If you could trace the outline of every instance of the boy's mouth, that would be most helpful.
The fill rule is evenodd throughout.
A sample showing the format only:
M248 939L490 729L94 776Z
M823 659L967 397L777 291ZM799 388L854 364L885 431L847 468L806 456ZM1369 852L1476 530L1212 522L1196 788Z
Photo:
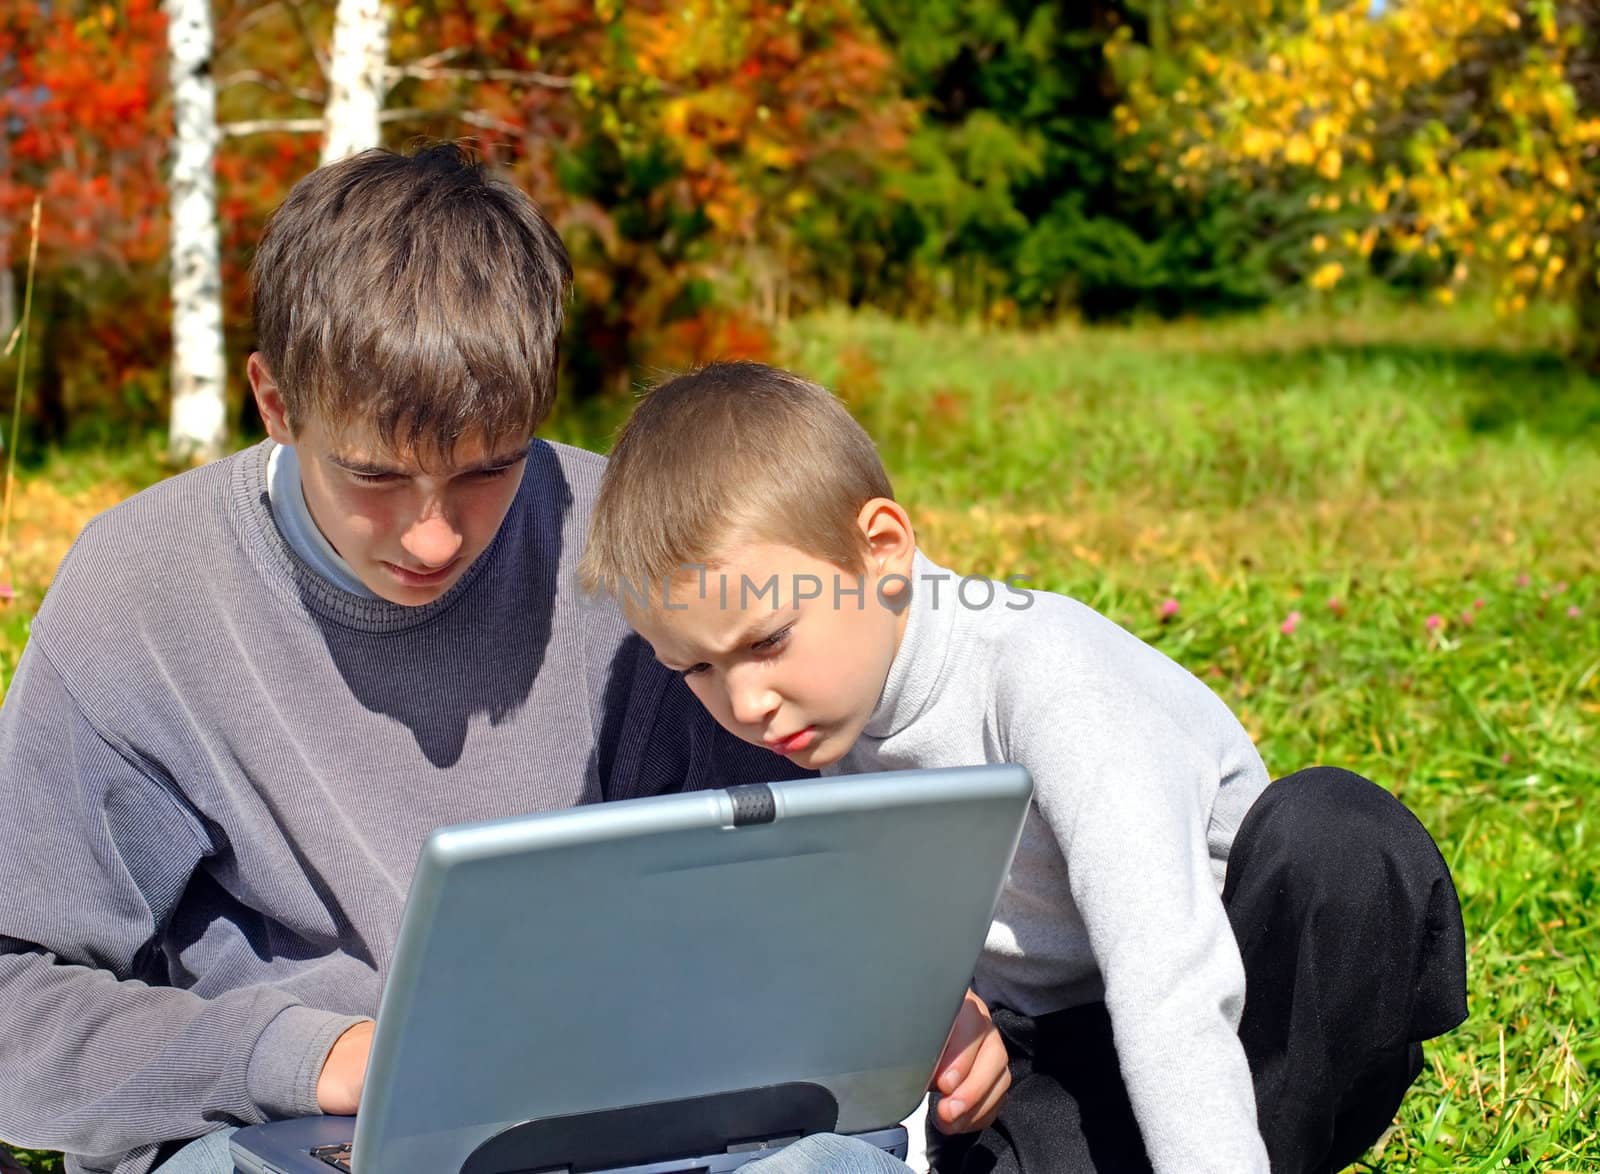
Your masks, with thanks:
M815 740L816 730L814 726L808 726L793 734L777 739L766 739L765 744L769 749L779 754L786 755L804 750Z

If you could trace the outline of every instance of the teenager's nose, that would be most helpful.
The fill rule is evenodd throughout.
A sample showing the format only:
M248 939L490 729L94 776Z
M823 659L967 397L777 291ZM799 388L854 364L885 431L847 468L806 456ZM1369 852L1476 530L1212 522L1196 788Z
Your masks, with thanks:
M432 569L442 567L455 558L463 543L463 537L441 510L432 510L411 525L402 536L401 545L408 553L426 568Z

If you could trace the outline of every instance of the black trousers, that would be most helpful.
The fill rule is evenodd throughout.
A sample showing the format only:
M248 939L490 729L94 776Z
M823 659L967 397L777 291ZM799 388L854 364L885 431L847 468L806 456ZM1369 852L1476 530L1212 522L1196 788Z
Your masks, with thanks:
M1421 1041L1448 1031L1466 1018L1464 931L1456 890L1436 845L1416 818L1384 789L1350 772L1319 766L1270 784L1248 813L1233 843L1222 900L1244 957L1246 1001L1239 1030L1254 1082L1259 1124L1275 1174L1330 1174L1357 1160L1382 1133L1422 1065ZM1132 1174L1151 1169L1119 1070L1108 1013L1098 1002L1031 1019L1000 1007L993 1014L1010 1052L1013 1087L996 1123L980 1133L949 1139L929 1129L929 1158L937 1174Z

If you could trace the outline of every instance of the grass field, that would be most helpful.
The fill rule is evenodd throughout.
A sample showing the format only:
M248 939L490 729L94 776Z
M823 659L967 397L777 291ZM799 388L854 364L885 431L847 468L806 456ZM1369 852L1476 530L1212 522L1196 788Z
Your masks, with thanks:
M1230 701L1276 775L1319 761L1343 765L1384 783L1404 799L1438 838L1459 885L1468 927L1471 1019L1429 1049L1429 1064L1372 1164L1375 1170L1600 1171L1600 913L1600 828L1593 805L1600 777L1600 383L1570 373L1551 352L1554 325L1507 327L1483 315L1389 307L1335 318L1302 316L1016 335L834 315L798 323L784 342L789 363L836 388L875 436L930 555L961 571L1019 575L1086 600L1178 658ZM154 474L150 458L58 457L26 483L16 511L15 600L0 613L0 672L7 680L49 573L81 519ZM615 416L592 410L558 417L549 433L600 448Z

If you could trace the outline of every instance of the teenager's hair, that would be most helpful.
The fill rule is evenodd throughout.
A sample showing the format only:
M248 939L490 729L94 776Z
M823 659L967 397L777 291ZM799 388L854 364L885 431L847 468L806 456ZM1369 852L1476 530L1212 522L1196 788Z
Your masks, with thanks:
M312 418L335 429L357 422L375 425L383 442L396 450L422 447L446 456L469 433L494 441L527 436L546 417L554 400L560 331L572 267L560 238L525 193L493 174L458 144L442 144L406 156L376 148L318 169L298 182L270 220L258 246L252 273L257 345L284 398L291 430Z
M619 434L601 483L578 576L586 592L604 591L623 599L691 573L684 568L712 562L730 541L754 541L788 545L850 572L865 569L867 546L857 520L862 506L875 497L892 498L892 486L870 437L827 390L796 375L754 362L723 362L670 379L646 396Z

